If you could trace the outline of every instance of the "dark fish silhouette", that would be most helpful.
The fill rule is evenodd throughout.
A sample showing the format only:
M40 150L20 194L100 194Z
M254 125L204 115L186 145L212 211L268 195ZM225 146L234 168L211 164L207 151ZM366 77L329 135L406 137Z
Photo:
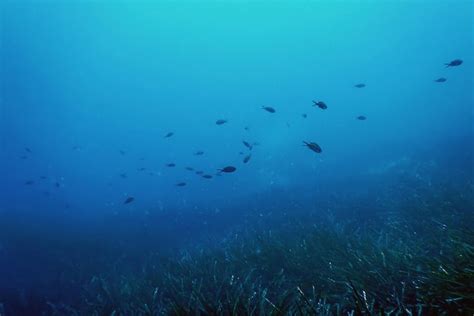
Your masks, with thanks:
M119 150L119 151L121 155L125 155L127 153L123 150Z
M139 171L144 171L147 169L145 167L141 167L141 168L136 169Z
M219 169L219 172L230 173L232 173L236 171L236 168L232 166L227 166L221 169Z
M249 143L246 141L242 141L242 142L244 145L246 147L250 150L252 150L253 146Z
M445 82L448 80L446 78L442 77L440 78L439 78L435 80L434 81L434 82L441 83Z
M247 126L243 128L245 129L243 130L249 131L250 128Z
M305 113L303 113L302 116L303 118L307 118L307 114Z
M262 109L270 113L275 113L276 111L273 107L267 106L262 106Z
M243 163L248 163L251 158L251 155L247 155L243 160Z
M32 153L31 149L27 147L25 147L25 151L29 152L27 153Z
M363 83L359 83L359 84L354 85L354 87L359 88L363 88L367 86Z
M19 157L21 158L20 159L24 160L28 159L28 157L24 155L23 155Z
M366 116L361 115L356 117L358 121L359 120L366 120L367 119Z
M206 174L206 175L201 176L206 179L211 179L212 177L212 175L210 175Z
M125 173L121 173L120 176L122 178L127 178L127 174Z
M47 179L47 177L45 176L40 176L40 179L43 180Z
M316 143L314 142L309 142L303 141L304 145L310 149L311 150L317 153L321 153L322 151L321 147Z
M174 132L169 132L163 137L165 138L169 138L173 136L174 134Z
M133 197L128 197L124 202L123 204L128 204L134 201L136 199Z
M317 102L313 100L312 103L313 101L313 106L315 106L319 107L319 108L324 110L327 109L327 105L322 101L317 101Z
M222 125L228 122L226 121L228 120L223 119L219 119L215 122L217 126L218 125Z
M461 65L463 62L463 61L459 59L455 59L448 63L445 63L446 67L453 67Z
M204 174L204 172L202 171L196 171L195 174L200 175Z
M26 185L33 185L35 182L33 180L29 180L24 183Z
M194 168L190 167L186 167L185 169L189 171L194 171Z
M60 188L60 186L61 186L59 182L55 182L55 186L56 188Z
M194 153L194 155L199 156L204 154L204 151L198 151Z
M176 184L176 186L181 187L186 186L186 182L180 182Z
M174 167L177 165L174 163L169 163L165 165L168 167Z

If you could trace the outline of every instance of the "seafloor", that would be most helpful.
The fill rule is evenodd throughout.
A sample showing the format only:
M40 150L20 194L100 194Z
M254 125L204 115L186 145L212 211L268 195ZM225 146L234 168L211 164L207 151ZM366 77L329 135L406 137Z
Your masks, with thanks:
M280 201L262 213L240 209L240 213L232 215L240 220L241 225L230 225L216 235L226 236L199 240L165 253L153 247L155 235L151 233L135 236L132 243L145 243L145 247L131 247L125 243L129 237L117 223L127 222L133 230L133 218L121 219L108 225L116 225L117 235L110 237L110 230L89 240L72 237L62 233L60 243L54 242L58 237L51 231L49 237L33 243L35 231L30 231L30 239L18 233L15 241L12 231L2 227L3 239L11 244L28 241L54 265L51 269L58 272L53 282L50 273L48 279L33 289L15 289L1 293L0 315L11 315L474 315L474 281L473 184L468 181L454 181L452 177L427 177L408 171L384 178L383 183L367 184L368 194L348 195L335 192L322 201L314 201L314 207L309 208L311 198L292 208ZM207 219L206 225L219 225L227 215L220 213L200 214ZM267 196L262 194L257 204L270 200L275 192L269 192ZM155 216L154 220L170 220L170 215Z

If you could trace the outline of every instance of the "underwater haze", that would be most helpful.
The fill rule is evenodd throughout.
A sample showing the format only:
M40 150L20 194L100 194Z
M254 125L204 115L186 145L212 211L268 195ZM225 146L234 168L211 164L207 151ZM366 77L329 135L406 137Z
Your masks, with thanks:
M0 316L21 315L344 315L407 314L471 315L474 311L474 162L473 1L58 1L8 0L0 2L0 153L2 182L0 193Z

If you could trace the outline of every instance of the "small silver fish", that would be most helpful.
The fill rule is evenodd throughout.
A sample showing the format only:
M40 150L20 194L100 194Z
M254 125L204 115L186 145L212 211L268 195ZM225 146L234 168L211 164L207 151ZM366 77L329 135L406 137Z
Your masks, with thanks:
M123 204L128 204L134 201L136 199L133 197L128 197L124 202Z
M313 106L316 106L324 110L328 108L326 104L322 101L314 101L313 99L312 103L313 101Z
M219 169L219 172L230 173L232 173L236 171L236 168L232 166L227 166L221 169Z
M304 145L310 149L311 150L317 153L321 153L322 151L321 147L316 143L314 142L309 142L303 141Z
M262 106L262 109L270 113L275 113L276 111L273 107L267 106Z
M242 141L242 142L244 145L246 147L250 150L252 150L253 146L249 143L246 141Z
M448 63L445 63L446 67L453 67L461 65L463 62L463 61L459 59L455 59Z

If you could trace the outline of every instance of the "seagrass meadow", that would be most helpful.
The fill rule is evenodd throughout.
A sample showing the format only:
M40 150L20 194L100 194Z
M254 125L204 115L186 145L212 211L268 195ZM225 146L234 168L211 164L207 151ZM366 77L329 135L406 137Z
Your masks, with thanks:
M474 315L474 187L473 2L460 0L414 1L286 1L194 0L120 1L4 0L0 6L0 316L143 316L176 315L255 316Z
M299 201L306 207L290 206L283 212L279 209L286 201L278 201L262 214L238 206L243 223L239 226L229 225L235 215L217 213L199 214L209 222L194 224L194 229L208 229L213 226L213 236L194 243L183 241L172 252L163 246L157 247L163 237L159 234L143 233L143 222L150 220L131 215L126 221L130 231L124 235L122 228L116 226L113 219L108 219L96 230L104 230L81 238L63 231L31 231L28 240L24 235L13 231L19 224L9 228L2 224L2 238L18 248L27 240L29 251L41 253L35 258L44 266L51 265L48 280L37 280L34 288L2 291L4 312L22 315L329 315L470 315L474 309L474 244L472 204L474 198L473 183L453 183L439 178L427 180L412 177L413 170L397 170L385 177L386 186L379 187L380 178L372 185L371 194L344 196L334 195L325 201L323 206L308 210L309 201ZM190 223L178 218L171 229L179 231L189 229ZM154 220L168 222L170 214L158 214ZM259 193L258 199L272 199L273 192ZM223 233L217 226L226 222L228 226ZM371 198L374 193L379 198L375 201ZM115 231L104 224L111 223ZM139 248L135 244L147 244ZM119 243L124 238L128 243Z

